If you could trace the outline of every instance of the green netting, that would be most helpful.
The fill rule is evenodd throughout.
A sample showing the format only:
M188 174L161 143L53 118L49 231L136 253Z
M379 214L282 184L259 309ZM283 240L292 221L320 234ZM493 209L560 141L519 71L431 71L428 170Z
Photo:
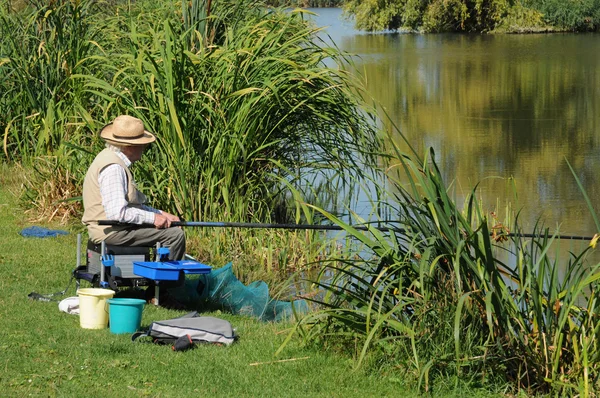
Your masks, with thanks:
M232 270L232 262L205 275L188 276L184 284L178 288L170 289L169 293L178 301L188 307L201 310L213 310L218 309L230 312L234 314L252 316L264 321L278 321L291 318L295 312L301 314L305 313L309 310L308 303L304 300L287 301L275 300L270 297L267 284L262 281L253 282L247 286L237 279Z

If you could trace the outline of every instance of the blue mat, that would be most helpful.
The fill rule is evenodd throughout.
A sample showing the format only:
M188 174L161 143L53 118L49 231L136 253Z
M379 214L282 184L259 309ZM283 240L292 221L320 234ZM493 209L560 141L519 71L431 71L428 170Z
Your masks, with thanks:
M59 235L67 235L68 233L67 231L59 230L51 230L46 228L35 226L31 226L33 227L28 227L22 230L19 234L25 237L33 237L42 238L51 237L55 237Z

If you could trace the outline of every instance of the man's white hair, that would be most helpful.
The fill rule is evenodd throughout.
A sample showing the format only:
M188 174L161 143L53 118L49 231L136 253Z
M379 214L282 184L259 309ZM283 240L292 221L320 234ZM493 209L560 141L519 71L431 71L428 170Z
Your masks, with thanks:
M121 150L123 147L124 146L117 145L113 143L110 143L106 142L105 147L115 152L121 152Z

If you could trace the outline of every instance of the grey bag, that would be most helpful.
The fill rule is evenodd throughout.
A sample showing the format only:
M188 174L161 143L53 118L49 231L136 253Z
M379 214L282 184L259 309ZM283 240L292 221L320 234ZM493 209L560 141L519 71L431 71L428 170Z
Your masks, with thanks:
M132 335L132 342L140 337L147 336L152 338L154 343L171 344L176 342L180 337L187 336L194 342L203 342L229 345L233 343L237 338L231 324L228 321L213 317L203 316L198 316L196 312L192 312L181 317L173 319L153 322L146 332L137 332Z

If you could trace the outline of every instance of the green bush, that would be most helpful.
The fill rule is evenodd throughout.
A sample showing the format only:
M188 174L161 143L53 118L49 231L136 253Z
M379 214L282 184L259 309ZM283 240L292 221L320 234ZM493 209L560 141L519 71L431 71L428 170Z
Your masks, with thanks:
M510 8L505 16L496 27L494 31L499 33L512 32L531 32L552 30L553 28L544 21L544 16L540 11L530 8L525 7L519 4Z
M521 1L501 0L392 0L376 1L348 0L342 4L346 14L354 19L357 28L369 31L406 28L426 32L442 32L446 31L461 32L516 31L538 30L548 25L545 29L553 28L581 31L598 29L600 13L600 0L525 0ZM543 23L539 19L538 11L544 15Z
M577 31L594 31L598 29L600 25L600 0L528 0L527 4L544 14L544 20L549 24L560 28Z

